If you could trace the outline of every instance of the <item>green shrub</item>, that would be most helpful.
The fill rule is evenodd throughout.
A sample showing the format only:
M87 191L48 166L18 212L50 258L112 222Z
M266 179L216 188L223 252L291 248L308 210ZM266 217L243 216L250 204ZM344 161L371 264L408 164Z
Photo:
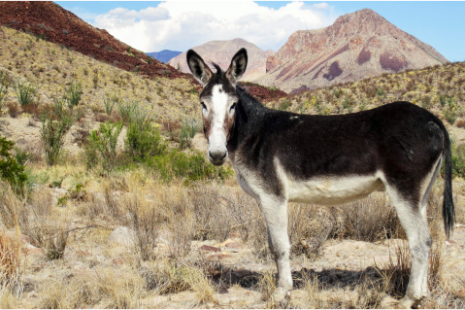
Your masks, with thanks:
M208 162L202 154L198 152L194 154L188 154L177 150L173 150L167 154L151 157L147 164L157 169L160 174L161 181L168 182L177 178L182 178L188 181L195 181L213 179L219 179L223 180L230 177L234 174L232 168L225 166L215 166Z
M116 156L116 148L117 140L122 130L123 124L122 122L115 123L107 122L104 124L100 124L99 130L93 130L88 139L90 141L85 148L86 162L89 168L97 165L101 163L105 169L109 169L114 163Z
M457 119L459 115L459 113L458 109L452 108L450 107L443 110L443 112L444 116L448 122L452 125L454 124Z
M28 106L32 104L34 101L34 97L37 92L37 89L32 85L28 83L26 84L20 84L19 81L16 85L16 93L18 101L23 108Z
M453 142L451 146L452 152L452 169L453 175L455 175L462 178L465 178L465 145L458 145L458 146L454 143Z
M113 110L114 106L118 100L116 97L108 98L104 95L103 100L105 108L105 111L107 115L111 115L111 114Z
M160 134L160 130L154 125L153 117L149 115L142 115L138 113L132 119L128 126L125 142L126 151L133 160L142 161L151 156L164 154L168 148L168 143L164 141Z
M4 137L0 137L0 178L3 180L8 182L17 191L21 192L28 178L25 170L24 165L19 164L17 160L13 156L11 153L14 145L14 142L8 140Z
M80 100L83 93L81 83L72 81L70 85L67 90L66 90L64 95L63 98L67 103L68 107L71 109L78 105Z
M139 104L139 102L135 100L126 100L118 103L118 109L121 116L121 117L125 123L129 123L137 112Z
M42 115L42 121L43 123L41 131L41 138L43 142L47 162L50 166L56 164L59 159L64 143L65 136L77 118L76 113L71 110L64 107L64 101L55 99L53 107L49 112Z
M1 71L0 72L0 114L4 107L4 103L6 102L6 98L8 93L8 88L9 84L8 79L8 75L5 73Z
M195 118L191 117L183 119L182 120L182 125L180 135L179 137L180 141L180 148L182 149L187 147L190 148L192 140L201 127L201 123L196 120Z

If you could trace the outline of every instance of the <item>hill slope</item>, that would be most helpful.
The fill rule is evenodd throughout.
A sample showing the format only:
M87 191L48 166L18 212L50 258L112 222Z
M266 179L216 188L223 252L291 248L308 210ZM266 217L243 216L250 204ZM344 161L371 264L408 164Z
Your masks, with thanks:
M171 59L177 56L183 52L178 51L164 50L163 50L159 52L146 53L147 55L152 57L160 61L161 62L166 63Z
M11 80L7 102L17 102L14 86L17 82L34 84L39 90L38 104L51 104L54 97L60 97L72 81L82 83L83 93L81 103L84 107L96 111L102 111L104 94L109 98L115 98L119 100L135 100L146 109L154 112L159 117L172 117L178 119L180 114L190 114L200 110L195 86L190 79L170 79L166 77L156 77L148 79L135 72L128 72L86 56L80 53L43 40L38 40L33 36L5 27L0 27L0 71L7 73Z
M101 61L105 61L124 70L138 72L149 77L158 76L165 76L171 78L187 77L186 75L163 63L151 59L143 53L130 47L116 39L105 30L93 27L76 16L53 2L37 2L1 1L0 6L0 24L43 38L54 43L60 44Z
M443 64L448 61L433 48L398 28L370 9L365 9L339 17L334 24L328 27L316 30L298 31L292 34L284 46L274 55L268 57L266 66L267 74L255 80L262 85L279 87L285 91L289 92L300 87L304 90L317 88L339 83L359 80L366 77L377 76L385 72L397 72L404 69L417 69L438 64Z
M266 58L274 53L273 51L263 51L255 45L240 38L233 39L235 40L219 41L211 41L199 46L191 48L196 51L207 62L215 62L224 70L228 69L231 59L238 50L243 47L247 49L249 58L246 72L242 78L243 81L250 81L266 73ZM183 72L190 72L187 65L186 56L187 52L184 52L179 55L171 59L168 63L172 66L179 69Z

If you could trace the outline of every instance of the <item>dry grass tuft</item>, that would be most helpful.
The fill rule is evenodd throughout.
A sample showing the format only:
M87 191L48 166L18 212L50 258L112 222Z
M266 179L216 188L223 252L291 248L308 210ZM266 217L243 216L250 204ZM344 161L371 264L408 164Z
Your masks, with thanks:
M403 297L405 294L407 288L410 275L411 261L411 255L408 243L404 242L396 242L394 248L395 258L391 255L391 251L389 251L389 262L387 268L381 272L382 277L383 276L386 287L386 291L391 295L397 298Z
M20 244L19 240L14 241L4 235L0 231L0 284L7 283L12 279L18 274L18 269L20 265L19 257L20 251Z
M399 221L394 207L386 201L384 197L378 197L374 195L370 195L367 199L361 200L340 208L342 212L340 221L342 224L342 238L370 242L393 238L400 238L405 239L405 235Z
M213 295L214 293L214 289L211 283L207 277L204 270L195 266L194 268L188 268L186 278L185 280L195 292L200 303L215 302Z

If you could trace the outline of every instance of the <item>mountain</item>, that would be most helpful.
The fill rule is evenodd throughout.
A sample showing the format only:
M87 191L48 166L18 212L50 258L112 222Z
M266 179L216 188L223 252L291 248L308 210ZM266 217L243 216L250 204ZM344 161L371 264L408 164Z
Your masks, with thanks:
M243 81L250 81L266 73L266 58L274 54L273 50L263 51L255 45L237 37L236 39L223 41L211 41L193 48L207 63L211 62L215 62L224 70L226 70L230 64L231 59L240 48L245 47L248 52L248 64L246 72L242 78ZM184 52L172 59L167 63L175 68L179 68L181 72L191 73L187 65L186 56L186 52Z
M0 1L0 24L21 31L74 50L98 60L107 62L126 71L137 72L148 77L161 76L172 78L188 77L188 76L163 63L148 57L144 53L132 48L116 39L105 30L96 28L85 22L72 13L64 9L54 2L29 1Z
M293 33L283 47L276 53L268 57L266 61L266 68L267 74L256 79L255 82L267 86L275 86L287 92L292 91L296 92L314 89L334 84L354 81L388 72L396 72L406 69L418 69L428 66L447 63L448 61L432 47L422 42L413 36L401 30L370 9L364 9L359 11L339 17L334 24L328 27L316 30L304 30Z
M166 63L171 59L177 56L183 52L178 51L164 50L163 50L159 52L146 53L147 55L156 59L160 61L161 62Z

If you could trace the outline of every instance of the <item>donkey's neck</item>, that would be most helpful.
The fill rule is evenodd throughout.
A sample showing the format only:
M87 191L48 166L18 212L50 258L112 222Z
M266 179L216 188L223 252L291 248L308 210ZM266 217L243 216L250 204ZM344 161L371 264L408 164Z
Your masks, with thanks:
M237 93L239 97L239 101L237 105L234 128L227 146L229 153L234 153L241 143L245 141L248 137L256 134L260 129L263 124L263 120L268 109L265 107L257 100L250 95L243 89L237 85Z

